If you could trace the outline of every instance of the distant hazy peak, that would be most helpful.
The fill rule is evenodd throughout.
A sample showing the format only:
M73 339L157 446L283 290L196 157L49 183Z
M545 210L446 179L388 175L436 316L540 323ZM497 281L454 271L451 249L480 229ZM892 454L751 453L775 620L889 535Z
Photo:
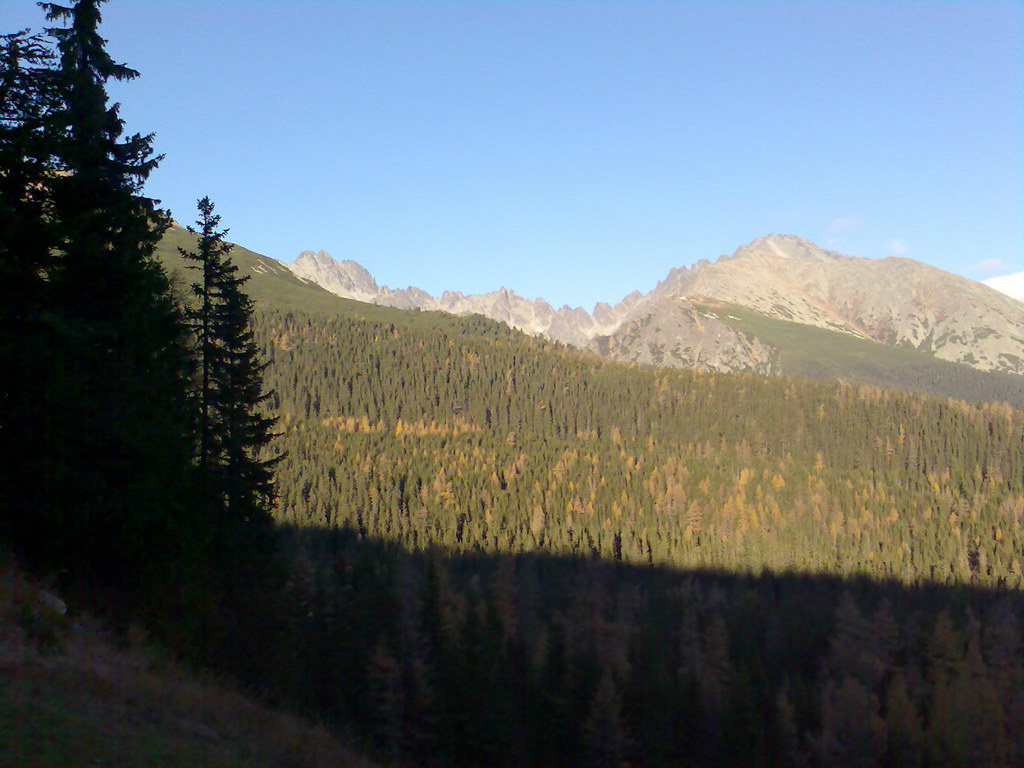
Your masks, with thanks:
M809 241L795 235L777 234L771 234L754 239L748 244L738 248L729 259L734 259L761 255L817 262L826 262L854 258L847 255L825 249Z

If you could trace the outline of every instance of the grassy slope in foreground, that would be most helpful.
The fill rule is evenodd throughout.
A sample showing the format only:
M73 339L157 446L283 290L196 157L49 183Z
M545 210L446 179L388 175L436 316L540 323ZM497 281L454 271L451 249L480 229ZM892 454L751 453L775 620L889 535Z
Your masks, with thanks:
M845 380L856 383L865 383L888 389L903 389L941 397L950 397L971 401L1004 401L1016 407L1024 407L1024 377L1002 372L987 372L937 358L923 350L891 346L841 333L781 319L772 318L745 307L730 304L704 303L699 307L741 332L757 338L778 349L778 361L784 374L816 380Z
M120 648L88 621L74 624L47 604L38 586L22 577L15 568L0 563L0 765L12 768L68 768L72 766L155 766L189 768L316 766L371 766L337 741L324 729L257 704L226 685L200 681L179 666L142 647Z

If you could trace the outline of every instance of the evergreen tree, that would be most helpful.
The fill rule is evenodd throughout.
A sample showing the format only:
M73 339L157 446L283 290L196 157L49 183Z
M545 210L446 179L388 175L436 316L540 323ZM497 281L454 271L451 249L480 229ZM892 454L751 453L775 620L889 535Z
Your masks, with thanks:
M219 452L212 414L215 401L214 386L212 377L214 363L221 351L215 333L214 307L219 297L217 282L224 272L224 261L232 246L223 241L226 231L216 230L221 218L213 213L213 204L207 196L198 202L199 216L197 222L198 230L188 227L189 232L198 236L196 250L192 251L179 247L179 254L188 261L193 261L192 268L200 271L202 277L190 287L197 303L187 313L194 338L196 361L199 375L195 391L198 438L198 464L208 474L214 474Z
M265 609L267 600L279 595L275 588L281 574L276 560L272 512L276 500L273 468L279 459L262 456L273 437L272 428L275 420L261 412L269 393L263 392L262 373L266 365L261 362L251 323L254 302L241 290L247 278L240 276L229 255L232 246L223 240L226 232L218 229L220 219L209 196L198 201L197 238L196 250L178 249L201 275L191 288L195 300L187 315L193 335L197 379L194 396L197 427L196 462L200 480L203 513L212 529L212 566L220 604L207 629L213 654L221 656L220 663L249 678L255 671L238 664L258 665L258 653L238 654L240 635L252 642L267 628L250 625L251 619Z
M251 321L254 305L252 299L241 290L248 277L239 277L236 264L225 258L215 281L220 300L214 309L215 332L221 345L210 369L215 388L213 412L218 422L220 447L222 452L222 485L225 510L231 520L252 525L269 524L276 497L273 468L279 459L261 456L274 436L272 430L276 419L263 413L263 403L273 394L263 390L262 377L266 364L261 361Z
M214 507L220 509L227 527L239 525L257 527L270 523L275 497L273 466L279 459L264 458L262 454L272 440L275 419L264 414L263 404L271 395L263 390L262 375L267 365L261 361L252 326L253 301L241 290L248 277L241 277L229 255L232 245L223 241L227 230L217 230L220 220L208 196L198 201L198 230L190 230L198 235L197 250L179 249L181 255L195 263L193 267L201 272L201 279L191 285L196 302L188 314L195 339L199 379L196 391L199 439L199 464L209 476L208 482Z
M38 316L45 284L43 277L48 264L52 230L46 223L46 190L50 164L49 147L45 129L55 106L53 87L53 55L41 35L22 31L0 36L0 170L0 258L0 288L4 291L0 309L0 326L4 332L2 353L8 360L19 336L27 331L30 317ZM6 376L5 385L11 384L10 378Z
M69 21L68 27L48 29L60 59L34 108L46 110L23 157L23 165L44 165L42 176L27 187L38 196L47 254L41 264L41 246L18 250L44 282L29 369L33 371L36 403L34 452L24 459L14 537L28 563L43 570L63 569L70 580L104 591L109 609L133 611L155 604L154 593L179 599L203 538L195 535L188 495L192 439L187 399L189 368L186 328L163 269L151 256L168 218L140 193L143 183L160 158L153 156L151 135L122 138L123 124L116 105L107 104L106 82L134 78L138 73L111 60L98 33L100 0L80 0L72 7L43 3L48 21Z
M188 228L198 237L195 251L179 248L180 252L202 275L192 286L195 303L188 313L194 338L198 380L195 393L198 428L198 463L207 476L211 502L221 513L228 528L239 524L257 527L270 522L275 496L273 465L279 460L261 456L273 438L274 419L263 414L263 403L272 395L263 391L262 374L267 365L261 361L252 326L253 301L241 290L248 277L241 277L230 256L231 244L224 241L227 230L218 230L220 219L209 196L198 201L197 229Z

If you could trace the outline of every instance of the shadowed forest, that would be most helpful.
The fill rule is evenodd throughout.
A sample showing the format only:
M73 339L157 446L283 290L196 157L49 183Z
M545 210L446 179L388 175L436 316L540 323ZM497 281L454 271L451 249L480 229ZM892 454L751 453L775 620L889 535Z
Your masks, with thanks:
M409 764L464 765L670 766L691 765L1016 765L1022 760L1021 597L1016 591L791 574L746 576L724 572L616 563L592 556L452 552L438 548L416 552L345 529L331 531L303 528L290 534L310 559L304 572L310 612L303 631L301 689L309 705L372 741L376 755Z
M322 720L382 764L484 766L952 766L1024 764L1024 531L1024 412L1006 403L969 402L860 385L626 366L524 335L489 320L336 303L319 293L315 312L266 298L257 306L246 292L249 277L271 298L273 274L240 271L209 197L200 200L192 238L167 235L170 215L141 192L156 161L150 136L127 136L103 84L138 74L109 59L98 31L100 1L80 0L70 8L44 3L51 32L3 35L0 136L1 366L17 373L0 381L0 448L4 455L0 549L66 596L73 611L92 611L126 636L139 627L187 663L234 680L260 698ZM177 237L174 275L157 258L165 237Z

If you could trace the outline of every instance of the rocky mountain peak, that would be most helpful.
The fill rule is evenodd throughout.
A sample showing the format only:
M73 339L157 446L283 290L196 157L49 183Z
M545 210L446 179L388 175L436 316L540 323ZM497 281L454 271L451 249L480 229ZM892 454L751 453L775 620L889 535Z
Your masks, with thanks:
M328 266L334 264L334 260L327 251L323 250L314 251L310 250L304 250L296 257L295 262L300 263L310 263L324 266Z
M339 263L340 268L350 276L355 283L369 287L377 288L377 284L371 273L356 261L347 259Z
M809 241L794 235L780 234L771 234L752 240L749 244L739 247L728 259L738 259L758 256L774 258L793 259L809 262L828 262L852 258L836 252L825 249Z
M314 251L308 250L300 253L290 267L293 272L300 277L310 280L337 294L365 301L370 300L379 293L379 287L370 273L358 263L352 260L337 261L327 252L323 250Z

